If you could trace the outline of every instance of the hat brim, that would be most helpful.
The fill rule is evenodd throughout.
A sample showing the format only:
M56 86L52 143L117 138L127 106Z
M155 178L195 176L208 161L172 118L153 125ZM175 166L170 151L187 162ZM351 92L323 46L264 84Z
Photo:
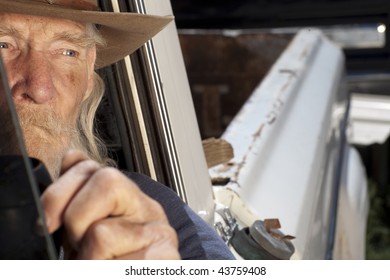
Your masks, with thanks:
M41 2L30 2L14 0L12 1L1 1L0 9L0 13L11 13L31 15L36 16L51 17L70 20L85 23L92 23L98 25L100 33L106 41L105 47L98 47L97 52L96 68L101 68L116 62L126 56L132 53L164 28L167 24L173 20L173 16L158 16L133 13L99 12L101 11L84 11L66 8L56 5L49 4Z

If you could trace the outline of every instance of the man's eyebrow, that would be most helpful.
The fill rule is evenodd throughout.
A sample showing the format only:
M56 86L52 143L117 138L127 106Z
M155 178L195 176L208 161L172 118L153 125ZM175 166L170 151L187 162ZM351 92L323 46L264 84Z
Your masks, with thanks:
M4 26L0 26L0 36L11 36L19 38L23 37L22 36L20 31L13 27Z
M63 31L65 32L59 32L54 34L54 41L64 41L79 46L83 48L89 48L94 46L96 42L95 41L92 37L84 33L80 34L67 32L68 31ZM0 26L0 36L12 36L17 38L21 38L23 37L21 32L17 29L13 27L5 26Z
M83 48L89 48L94 46L95 44L95 40L90 36L84 33L81 34L66 32L67 31L63 32L55 33L54 37L54 41L64 41L79 46Z

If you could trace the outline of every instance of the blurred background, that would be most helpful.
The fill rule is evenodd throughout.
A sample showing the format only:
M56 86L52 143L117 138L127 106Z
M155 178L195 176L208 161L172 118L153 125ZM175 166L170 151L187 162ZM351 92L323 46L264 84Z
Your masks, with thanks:
M389 172L390 154L389 144L390 120L390 1L386 0L255 0L171 0L194 102L202 138L220 137L227 126L285 48L299 29L320 28L328 38L343 49L346 59L346 83L352 99L352 106L360 110L351 110L350 123L358 133L349 138L351 143L358 148L364 162L369 180L370 206L367 235L367 259L390 259L390 176ZM371 103L364 103L364 96L370 96ZM375 121L367 121L375 113Z

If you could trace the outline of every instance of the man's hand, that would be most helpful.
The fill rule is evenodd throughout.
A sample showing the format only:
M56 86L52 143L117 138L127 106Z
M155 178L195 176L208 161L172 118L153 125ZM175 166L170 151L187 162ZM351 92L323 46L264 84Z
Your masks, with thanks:
M62 163L61 176L42 194L42 201L46 216L46 220L49 232L52 233L60 227L64 226L72 257L80 259L179 259L178 244L176 233L170 226L166 216L161 206L142 192L135 184L119 171L113 168L102 167L97 163L86 158L82 153L73 151L66 154Z

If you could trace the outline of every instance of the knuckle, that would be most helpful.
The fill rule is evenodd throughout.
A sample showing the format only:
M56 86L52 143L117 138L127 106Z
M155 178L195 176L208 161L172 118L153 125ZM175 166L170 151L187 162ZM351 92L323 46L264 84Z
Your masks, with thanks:
M82 173L91 173L95 171L100 168L100 165L96 162L92 160L84 160L78 163L77 162L76 168L75 168L77 172Z
M152 230L157 240L163 240L168 242L177 246L178 242L178 239L176 231L167 223L161 222L156 222L154 223L153 223L150 230Z
M114 245L109 242L113 239L107 237L109 237L111 233L110 227L103 222L97 222L90 226L84 236L80 247L80 259L106 259L111 257L110 248Z
M108 195L107 199L111 199L115 200L118 195L119 192L122 184L120 183L121 179L121 173L113 168L105 167L106 168L101 168L95 172L91 178L91 182L96 192L98 192L103 194Z
M149 214L150 216L155 218L155 219L163 221L167 221L168 220L162 206L156 201L152 199L149 199L150 206L149 207Z
M105 248L105 247L109 246L109 241L111 239L106 237L110 236L110 230L109 226L104 223L101 223L97 222L90 226L85 235L84 239L87 243L92 244L97 249Z
M123 176L121 172L114 168L108 167L103 167L105 168L100 168L94 175L94 180L100 183L102 184L100 185L109 185L113 184L114 185L122 180Z

